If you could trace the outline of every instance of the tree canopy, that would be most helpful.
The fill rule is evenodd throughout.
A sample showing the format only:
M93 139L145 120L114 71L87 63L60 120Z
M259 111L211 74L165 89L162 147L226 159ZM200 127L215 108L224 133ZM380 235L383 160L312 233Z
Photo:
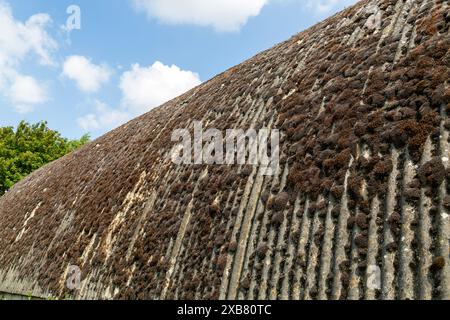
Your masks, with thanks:
M12 127L0 127L0 196L4 193L25 176L38 169L44 165L57 159L87 143L90 139L89 135L84 135L78 140L70 140L62 137L59 132L49 129L46 122L40 122L33 125L23 121L15 129Z

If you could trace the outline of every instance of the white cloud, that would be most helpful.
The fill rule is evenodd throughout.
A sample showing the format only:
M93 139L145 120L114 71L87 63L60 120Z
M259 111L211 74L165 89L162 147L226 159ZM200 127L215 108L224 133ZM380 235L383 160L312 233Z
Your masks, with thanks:
M103 129L112 129L124 123L130 119L129 113L125 111L111 109L104 103L96 99L94 102L95 112L79 118L77 120L78 125L85 131L95 131Z
M123 104L133 112L138 114L145 112L166 102L178 96L201 83L199 75L190 71L181 70L177 65L167 66L158 61L151 66L147 67L142 67L138 64L132 65L131 70L124 72L120 81L120 86L123 96Z
M246 24L249 18L259 15L262 9L270 0L131 0L135 8L146 13L150 17L155 18L164 23L173 24L190 24L202 26L211 26L218 31L226 32L233 31L238 31L242 26Z
M170 66L165 65L158 61L152 65L147 67L142 67L138 64L132 65L130 70L124 72L121 77L120 82L120 88L122 92L122 104L116 108L111 108L99 100L93 101L94 111L84 116L77 119L78 124L84 131L102 131L112 129L126 122L135 116L146 112L180 95L201 83L198 74L189 71L185 71L174 65Z
M14 79L8 91L8 96L12 103L16 105L19 112L23 113L27 111L31 111L32 109L30 106L43 103L48 100L47 95L45 88L38 83L34 78L29 76L17 75Z
M18 112L24 113L32 110L34 105L42 103L48 100L45 86L31 76L23 75L18 71L22 62L27 56L32 55L37 56L39 64L46 65L56 65L52 58L52 52L57 49L57 42L47 33L46 29L52 22L50 16L42 13L33 15L25 22L18 21L13 16L10 6L4 1L0 0L0 19L1 23L0 32L0 94L8 98Z
M163 23L174 25L183 24L188 24L202 26L212 26L215 30L223 32L237 31L246 24L250 17L254 17L259 15L263 7L269 3L284 2L298 2L305 6L317 14L324 15L328 14L337 9L356 3L359 0L130 0L136 10L145 12L149 18L154 18Z
M101 65L96 65L91 62L91 60L83 56L74 55L67 58L64 63L63 68L63 75L70 79L74 80L80 90L89 93L96 92L100 89L101 85L109 81L112 72L110 70L107 66Z
M348 6L356 3L359 0L307 0L307 6L315 11L316 13L321 14L328 14L339 6L341 8L345 7L343 6Z
M46 28L50 25L52 21L49 15L41 13L33 15L24 23L17 20L13 17L11 7L5 2L0 0L0 19L1 23L0 34L0 65L14 65L20 62L27 54L32 52L37 55L41 64L46 65L55 65L51 57L51 52L57 48L57 42L47 33Z

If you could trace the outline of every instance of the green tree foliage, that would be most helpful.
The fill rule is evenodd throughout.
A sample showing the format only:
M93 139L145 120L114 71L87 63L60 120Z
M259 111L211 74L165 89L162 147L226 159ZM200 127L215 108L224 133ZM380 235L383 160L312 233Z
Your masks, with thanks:
M57 159L87 143L90 139L89 135L84 135L80 140L70 140L62 137L59 133L48 128L46 122L41 122L31 125L25 122L21 122L15 131L13 127L0 127L0 195L3 194L17 182L30 173L48 163Z

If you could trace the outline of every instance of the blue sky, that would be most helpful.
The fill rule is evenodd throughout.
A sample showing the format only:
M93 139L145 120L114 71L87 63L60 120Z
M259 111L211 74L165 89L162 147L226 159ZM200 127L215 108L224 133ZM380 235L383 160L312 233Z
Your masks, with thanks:
M284 40L357 1L355 0L91 0L0 0L0 126L14 126L21 120L32 122L46 120L50 127L59 131L66 137L76 138L88 132L95 138L124 122L157 106L223 71ZM78 16L74 10L69 15L66 8L75 4L80 10L80 30L76 24ZM76 27L70 32L66 26Z

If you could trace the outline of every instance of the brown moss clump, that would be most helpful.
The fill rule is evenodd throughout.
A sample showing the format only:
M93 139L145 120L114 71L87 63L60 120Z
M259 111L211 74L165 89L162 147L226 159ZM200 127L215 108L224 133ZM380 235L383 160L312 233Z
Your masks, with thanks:
M221 210L218 204L216 203L214 203L209 206L209 212L212 217L219 215L220 215L221 211Z
M393 253L397 251L398 249L398 244L396 242L392 242L386 245L386 251L390 253Z
M300 239L301 235L301 231L299 230L297 230L295 231L290 234L290 239L292 243L297 244Z
M271 222L273 225L278 227L279 226L282 224L285 218L284 214L281 212L276 212L272 217Z
M367 215L363 213L358 213L356 216L356 223L359 228L363 230L364 230L368 229L369 225L368 222Z
M355 243L358 248L367 248L368 246L368 239L367 235L363 234L358 234L355 238Z
M443 201L443 205L445 209L450 210L450 196L448 195L444 197Z
M215 240L215 245L218 247L222 246L225 242L225 236L223 235L219 235Z
M270 194L266 189L261 195L261 200L263 203L267 203L268 199L269 201Z
M337 219L339 217L340 213L341 210L339 206L336 206L332 209L331 214L331 215L333 219Z
M268 245L266 244L261 244L263 245L259 246L256 252L256 253L258 257L258 258L263 259L264 259L269 249Z
M385 136L387 138L388 142L392 142L397 148L401 148L407 145L410 152L411 156L415 162L419 161L423 151L423 147L428 137L433 131L434 127L428 124L414 120L404 120L397 123L392 129L392 130L386 133Z
M329 178L324 178L326 179L323 179L321 184L320 187L322 190L324 194L328 194L330 191L332 187L334 182L333 180Z
M430 271L434 273L435 272L437 272L441 270L445 267L446 263L446 261L444 257L443 256L439 256L434 258L432 263L430 267Z
M222 254L217 258L217 262L216 264L217 270L222 271L225 269L227 262L227 258L226 254Z
M365 134L367 130L367 126L363 123L361 122L357 122L354 127L354 132L357 137L361 137Z
M348 192L351 197L353 200L357 200L361 199L362 195L362 193L361 195L363 179L361 177L357 176L350 176L348 180Z
M352 229L354 227L356 220L354 216L350 216L347 221L347 229Z
M332 195L336 200L340 200L343 195L343 194L345 190L344 186L336 185L330 189L330 192Z
M233 253L236 252L238 245L239 244L235 241L231 242L228 246L228 248L229 252Z
M244 178L246 178L252 174L253 169L251 165L246 165L242 168L241 175Z
M423 186L438 187L441 185L445 178L446 170L440 158L435 158L420 167L418 173L419 178Z
M268 208L271 210L277 211L281 211L284 210L287 205L289 200L289 196L288 193L284 192L283 192L279 194L270 198L268 202Z
M250 278L248 275L246 278L241 281L240 285L241 289L245 290L245 291L249 290L251 282Z
M388 160L381 161L376 164L373 169L373 173L376 178L381 179L386 178L384 177L389 176L390 172L392 172L393 168L393 164L391 159L386 159Z
M400 234L401 228L401 215L397 212L393 212L390 217L389 216L388 223L389 223L391 232L396 236Z
M406 188L404 192L404 196L406 201L411 204L414 205L419 201L421 194L421 192L419 188Z

